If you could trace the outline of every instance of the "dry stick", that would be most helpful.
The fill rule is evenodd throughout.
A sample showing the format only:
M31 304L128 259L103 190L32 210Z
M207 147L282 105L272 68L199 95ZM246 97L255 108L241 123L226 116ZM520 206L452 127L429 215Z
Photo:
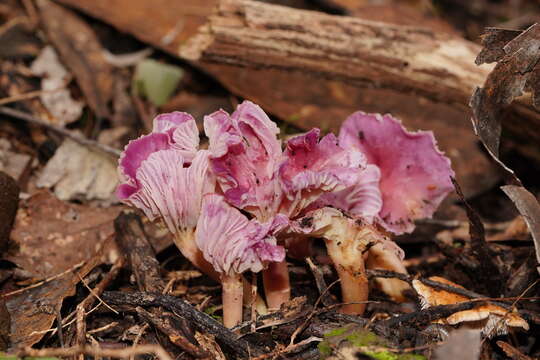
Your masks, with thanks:
M124 212L117 217L114 223L117 236L116 240L120 247L126 255L140 290L155 293L163 293L166 289L166 285L160 274L160 266L155 256L155 254L145 234L141 220L136 214ZM187 337L191 338L191 328L184 319L180 318L177 320L182 323L181 329L177 329L170 321L167 317L162 315L162 310L158 309L154 309L151 313L152 317L144 317L145 320L155 325L155 327L170 339L172 343L179 347L183 350L195 356L193 352L194 346ZM167 322L168 326L157 326L155 322L158 318L161 323ZM207 356L201 352L197 352L198 357Z
M105 303L100 297L103 292L117 276L124 263L123 258L119 258L113 265L105 277L92 289L87 284L85 280L79 275L80 280L89 291L90 293L82 302L77 305L76 310L76 344L79 346L83 346L86 342L86 324L85 319L89 312L90 307L93 305L96 299L105 305L118 315L118 312ZM59 335L61 332L61 323L59 323L58 329ZM79 359L83 359L83 354L79 354Z
M206 358L210 355L204 351L199 350L199 349L182 335L179 330L174 328L170 322L170 318L165 317L161 317L151 313L145 310L141 307L136 307L136 311L139 316L149 323L153 325L159 330L168 336L172 343L183 349L187 352L194 357L199 358Z
M30 114L23 112L4 106L0 106L0 113L29 123L43 127L65 137L69 138L80 144L103 152L116 158L120 156L121 151L95 141L86 138L80 135L75 134L64 128L46 122Z
M1 295L0 297L4 298L21 293L23 292L40 286L51 281L66 275L67 274L78 269L84 265L86 261L82 261L82 262L76 264L72 267L66 270L61 273L57 274L38 282L27 287L20 289Z
M319 293L322 297L322 304L325 306L329 306L335 303L327 291L327 286L322 272L313 262L308 256L305 260L309 267L315 279L316 285L318 289Z
M127 358L133 355L149 354L152 353L156 355L159 360L173 360L160 345L141 345L139 346L121 349L107 349L95 346L78 346L66 348L50 348L38 349L26 348L16 354L16 356L20 358L25 357L67 357L82 354L97 357Z
M192 305L181 299L172 296L166 295L151 294L138 292L133 293L113 292L105 292L102 297L110 304L140 306L144 307L151 306L161 306L167 308L180 318L185 318L199 331L211 334L215 336L217 341L224 345L241 357L248 357L250 352L255 356L261 355L265 352L256 345L239 338L236 334L208 315L196 310Z
M52 93L57 92L57 91L66 89L66 87L62 87L53 89L45 90L40 90L32 91L3 98L0 98L0 105L5 105L11 103L29 99L39 96L43 94Z
M316 315L317 311L317 307L331 287L340 282L340 278L331 283L323 292L318 298L315 303L312 310L305 320L292 334L289 346L292 346L297 335L301 333L305 328L311 319Z

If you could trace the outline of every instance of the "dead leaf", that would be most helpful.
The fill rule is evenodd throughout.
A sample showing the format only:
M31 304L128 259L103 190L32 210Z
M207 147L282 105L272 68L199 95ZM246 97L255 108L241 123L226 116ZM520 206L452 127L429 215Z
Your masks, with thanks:
M95 256L81 267L69 272L42 285L24 291L14 295L5 296L6 304L11 319L10 338L10 346L8 350L11 352L37 343L46 333L56 319L56 312L60 308L64 298L74 295L76 284L96 266L100 264L101 260L99 256Z
M535 197L523 187L520 180L513 171L499 159L499 144L500 140L502 112L515 98L522 95L524 91L531 91L533 98L533 105L540 110L540 45L540 24L535 24L510 40L517 33L494 29L489 30L482 40L485 47L477 58L477 64L487 61L498 61L496 66L489 75L483 88L476 88L469 105L473 108L473 125L477 135L493 158L509 175L511 184L501 188L513 202L524 217L534 240L537 261L540 265L540 205ZM536 269L540 272L540 266Z
M466 328L453 331L445 342L434 350L434 358L437 360L453 360L457 359L464 360L475 360L479 359L481 348L481 334L480 330L472 329L464 329Z
M37 2L44 28L48 38L61 55L62 60L72 72L78 83L89 105L98 117L109 117L108 103L112 96L113 83L112 66L105 60L102 48L94 32L89 25L72 12L48 0L38 0Z
M540 205L535 196L522 186L511 185L508 185L500 187L513 202L527 224L533 238L536 255L537 263L540 264ZM540 273L540 265L536 268Z
M113 220L119 213L122 207L97 208L69 203L61 201L45 190L32 196L20 204L11 238L17 249L5 257L26 271L34 278L43 279L60 273L83 261L88 261L104 249L109 249L103 254L108 257L117 256L112 239L114 233Z
M503 341L497 341L497 345L501 348L508 357L514 360L532 360L534 359L524 354L519 350L508 343Z
M5 139L0 139L0 170L5 172L12 177L18 182L21 182L24 177L29 171L30 164L32 157L26 154L17 153L9 150L11 149L11 144Z
M491 154L499 161L499 145L501 130L501 123L502 111L517 97L521 96L526 88L533 92L533 104L540 109L540 86L529 81L537 78L532 76L536 72L540 72L539 62L540 58L540 24L535 24L507 43L502 47L502 42L510 37L512 33L504 32L492 32L483 39L488 48L478 55L476 62L480 64L486 61L498 60L497 64L484 83L484 87L476 89L470 101L474 116L473 121L475 131Z
M201 348L212 356L212 359L219 360L227 360L221 349L219 345L215 340L215 338L213 335L196 332L195 337Z
M63 125L71 123L79 119L82 114L84 104L72 98L67 86L71 80L71 76L60 62L54 49L50 46L45 46L37 58L31 65L31 71L37 76L42 77L41 84L42 93L40 97L44 105L53 117L57 119L59 125Z
M50 159L36 183L37 187L53 188L57 197L62 200L70 200L83 198L89 200L95 199L100 200L110 200L118 182L116 161L107 155L100 152L94 151L87 147L81 145L70 139L65 139L61 146L58 148L54 156Z
M0 27L0 58L27 58L34 57L38 54L40 46L40 42L32 33L26 17L21 16L10 19Z
M4 300L0 298L0 351L4 351L7 349L9 342L9 338L11 322L9 313Z

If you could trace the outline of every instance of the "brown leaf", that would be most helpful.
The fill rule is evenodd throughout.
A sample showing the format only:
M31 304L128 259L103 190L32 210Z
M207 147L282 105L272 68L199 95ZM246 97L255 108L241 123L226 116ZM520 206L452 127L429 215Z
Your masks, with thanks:
M508 357L514 360L532 360L534 359L524 354L519 350L508 343L503 341L497 341L497 345L501 348Z
M40 14L44 29L49 39L61 55L62 59L73 73L89 105L99 117L109 117L108 103L112 96L112 86L113 82L112 67L104 58L102 48L93 30L81 19L71 11L48 0L38 0L37 4L40 10Z
M0 351L4 351L7 349L9 342L9 338L11 322L10 316L5 303L4 299L0 299Z
M74 295L75 291L75 287L82 277L86 276L93 268L101 263L100 258L96 256L80 267L72 270L41 285L13 295L8 295L6 299L6 305L11 319L10 336L10 346L9 351L33 345L43 337L56 319L56 312L60 308L64 298Z
M535 196L522 186L508 185L500 187L505 193L514 203L516 207L525 220L533 237L536 254L537 263L540 264L540 205ZM540 273L540 266L537 268Z
M485 33L481 36L483 48L476 58L475 63L479 65L486 63L490 63L498 61L503 58L506 54L503 48L507 43L518 35L522 33L522 31L496 28L486 28Z
M16 252L8 255L7 259L15 263L36 278L41 279L60 273L83 261L88 261L103 249L109 249L103 255L108 256L114 256L112 236L114 232L113 221L122 207L95 208L63 202L46 191L42 191L32 196L21 204L17 216L11 238L18 248Z
M491 154L499 161L499 145L501 130L501 120L504 109L517 97L521 96L526 88L531 88L535 104L540 102L537 98L540 94L540 85L528 82L538 78L539 74L531 75L540 71L540 67L535 67L540 59L540 24L535 24L502 47L502 41L508 39L512 33L504 32L496 32L487 36L487 49L480 53L477 59L477 63L498 59L498 63L486 80L483 88L477 88L472 97L470 103L473 110L473 123L475 131ZM504 53L504 56L501 51L501 45Z

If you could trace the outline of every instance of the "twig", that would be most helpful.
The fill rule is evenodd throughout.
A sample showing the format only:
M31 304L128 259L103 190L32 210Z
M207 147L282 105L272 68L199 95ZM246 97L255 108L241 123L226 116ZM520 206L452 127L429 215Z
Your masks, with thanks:
M61 277L69 273L78 269L84 265L86 261L82 261L82 262L75 264L72 268L68 269L61 273L52 276L36 283L24 288L20 289L1 295L2 298L4 298L21 293L28 290L35 288ZM0 109L1 111L1 106Z
M118 315L120 313L106 303L100 298L99 294L89 287L85 280L78 274L79 278L85 287L88 289L92 296L96 297L100 302L104 304L107 308L113 312ZM94 301L90 300L87 300L89 301L82 301L84 302L80 304L77 306L84 305L82 306L81 307L84 311L84 307L89 306L84 304L90 304ZM114 273L115 277L121 265L116 267L118 268L117 269ZM106 286L102 286L101 288L101 292L103 292ZM110 281L110 279L107 283L107 286Z
M193 344L178 330L173 327L170 322L170 318L163 314L160 316L151 313L145 310L141 307L136 307L136 311L139 316L149 323L150 323L169 338L171 342L194 357L199 358L206 358L210 355L203 351L201 351Z
M58 126L46 122L30 114L13 109L4 106L0 106L0 114L2 114L40 126L57 133L65 137L69 138L82 145L90 147L103 152L116 158L120 156L121 151L93 140L88 139L80 135L75 134L70 131Z
M64 344L62 328L61 326L62 322L61 309L61 303L56 309L56 314L57 324L59 324L58 329L58 334L59 342L61 347L64 348Z
M320 295L325 294L322 298L322 303L325 307L335 303L326 290L327 286L322 272L313 262L309 256L305 260L308 265L315 279L315 282L318 289Z
M90 330L87 331L87 334L93 334L105 331L118 325L120 323L116 321L114 321L104 326Z
M286 347L282 349L275 351L253 358L253 360L263 360L269 358L276 358L284 354L300 350L304 347L314 342L321 342L322 340L321 338L312 336L307 339L301 341L295 344L290 344Z
M167 295L152 294L137 292L132 293L114 292L105 292L102 297L106 301L111 304L121 305L144 306L161 306L166 308L173 312L178 317L187 319L197 330L214 335L218 341L225 345L232 351L242 357L248 357L249 353L258 356L265 352L256 345L239 338L236 334L208 315L198 311L184 300Z
M441 318L445 318L457 312L472 309L481 304L479 301L468 301L455 304L434 306L427 309L401 315L377 322L377 324L381 324L387 327L395 327L404 324L425 324Z
M5 105L11 103L29 99L39 96L42 94L51 93L57 92L57 91L66 89L64 88L66 87L62 87L53 89L45 90L38 90L7 97L3 98L0 98L0 105Z
M152 344L154 345L142 345L121 349L108 349L95 346L78 346L66 348L49 348L37 349L27 348L15 354L18 357L37 357L41 358L52 357L64 357L75 356L81 354L97 357L127 358L133 355L147 354L152 353L156 355L161 360L173 360L161 346Z
M291 340L290 341L289 346L292 346L297 335L301 333L317 312L317 307L322 300L323 296L325 296L331 287L340 282L340 279L337 279L328 286L320 295L313 306L312 310L303 323L295 330L291 336Z

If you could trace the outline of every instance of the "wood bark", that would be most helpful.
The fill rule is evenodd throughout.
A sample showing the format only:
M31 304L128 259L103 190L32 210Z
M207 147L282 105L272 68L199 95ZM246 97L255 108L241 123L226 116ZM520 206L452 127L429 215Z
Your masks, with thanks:
M426 29L366 21L358 18L334 16L315 12L270 5L250 0L221 0L214 14L209 17L209 22L180 49L180 56L204 64L219 63L256 68L276 68L288 71L300 71L362 87L388 88L407 93L413 92L433 100L450 103L455 102L466 105L475 86L482 84L490 67L478 67L471 61L480 50L478 46L452 35L434 33Z

